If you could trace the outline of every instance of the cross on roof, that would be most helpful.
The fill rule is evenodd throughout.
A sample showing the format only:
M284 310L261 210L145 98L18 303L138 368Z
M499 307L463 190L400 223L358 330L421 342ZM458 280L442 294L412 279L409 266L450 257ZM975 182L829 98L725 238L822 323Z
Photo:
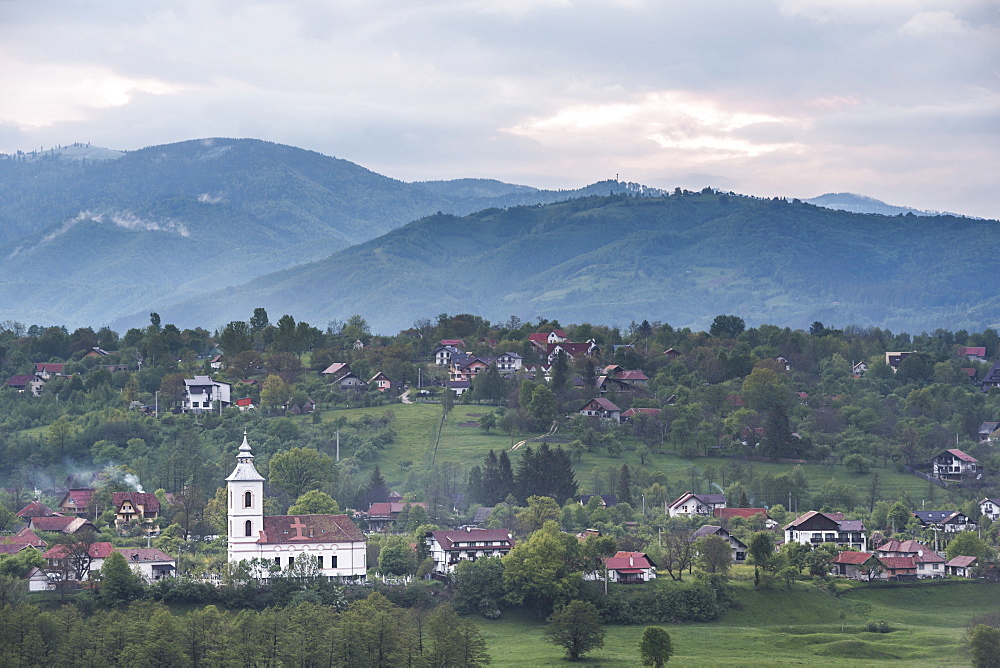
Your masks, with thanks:
M302 533L302 529L308 526L301 522L300 518L296 516L295 521L289 526L296 530L296 534L295 538L301 539L306 537Z

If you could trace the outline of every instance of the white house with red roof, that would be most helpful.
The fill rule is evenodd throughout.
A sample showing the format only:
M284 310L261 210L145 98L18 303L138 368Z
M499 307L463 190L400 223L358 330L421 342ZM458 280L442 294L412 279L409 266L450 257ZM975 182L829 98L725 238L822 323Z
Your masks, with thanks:
M430 531L425 536L425 543L434 562L434 573L444 574L453 572L456 565L462 561L475 561L480 558L506 556L515 545L512 534L503 529L482 529L468 527L464 529L448 531Z
M601 558L602 563L606 569L608 581L623 584L634 584L648 582L656 578L656 565L645 553L637 552L619 551L614 556ZM604 580L603 572L585 573L584 580Z
M154 494L150 493L132 491L134 492L116 492L112 494L112 498L116 514L115 519L116 527L120 528L124 525L134 523L146 526L148 531L152 526L153 522L158 518L160 509L160 502Z
M953 558L945 564L945 574L968 578L972 576L972 571L977 564L978 558L974 556L969 556L961 555Z
M911 558L915 565L915 571L918 578L939 578L944 577L945 573L944 565L945 559L928 547L914 540L899 541L895 540L890 540L883 543L876 548L875 553L880 559L893 558Z
M64 363L35 363L35 375L45 380L47 380L55 376L61 376L64 372Z
M975 347L958 347L958 356L963 356L973 361L985 362L987 358L987 350L985 346L979 346Z
M1000 515L1000 499L987 497L979 502L979 507L982 515L988 517L992 521L996 521Z
M263 489L265 480L257 471L253 463L252 449L245 434L239 449L235 470L226 478L228 509L228 541L227 560L232 563L256 558L271 562L282 568L292 567L296 558L307 556L316 559L321 575L345 579L364 579L366 572L366 540L364 535L347 515L322 515L268 516L263 515L264 498Z
M977 460L971 456L958 449L949 449L937 455L932 461L932 476L939 479L949 481L962 481L976 479L980 474Z
M714 508L713 515L724 522L727 522L732 519L739 518L749 521L758 520L762 521L765 529L772 529L778 526L778 523L769 516L766 508Z
M809 511L785 526L784 530L786 543L795 542L806 545L814 546L824 543L832 543L846 548L863 552L867 550L867 535L866 530L861 520L845 520L842 513L823 513L815 511Z

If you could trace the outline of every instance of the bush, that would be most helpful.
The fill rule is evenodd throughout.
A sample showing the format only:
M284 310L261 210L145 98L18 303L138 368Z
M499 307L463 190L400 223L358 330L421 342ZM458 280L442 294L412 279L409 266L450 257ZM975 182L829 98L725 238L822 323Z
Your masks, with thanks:
M866 631L873 633L889 633L893 631L888 622L884 621L869 621L866 627Z

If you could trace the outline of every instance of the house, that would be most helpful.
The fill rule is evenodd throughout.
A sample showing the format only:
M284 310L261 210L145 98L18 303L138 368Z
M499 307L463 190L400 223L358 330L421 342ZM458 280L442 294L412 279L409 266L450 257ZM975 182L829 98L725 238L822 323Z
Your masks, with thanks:
M630 393L634 392L634 387L609 376L603 375L597 378L595 382L595 387L599 395L603 396L609 392Z
M867 539L866 530L861 520L845 520L841 513L823 513L815 511L809 511L784 527L785 543L795 542L806 545L814 546L824 543L833 543L849 549L858 550L863 552L867 550Z
M452 381L450 380L445 382L445 387L453 392L456 397L460 397L471 389L472 384L469 380Z
M68 545L63 544L55 545L42 555L46 561L50 580L58 581L64 578L71 580L76 579L82 573L81 579L91 579L93 574L101 569L106 558L115 551L110 542L94 542L87 546L86 554L82 549L78 552L74 552Z
M985 375L980 383L980 389L985 392L992 388L1000 387L1000 362L995 362Z
M618 504L617 496L614 494L609 494L595 495L583 494L578 497L579 504L587 507L592 497L597 499L596 503L600 506L605 507L612 507Z
M70 488L58 505L59 511L63 514L77 516L89 514L95 514L92 506L93 502L93 497L96 492L96 488Z
M91 522L85 518L56 515L48 517L34 517L29 520L28 528L34 531L44 531L56 533L73 534L77 533L83 530L97 531L96 526Z
M668 359L668 361L674 361L678 359L683 354L673 348L669 348L663 353Z
M863 377L867 370L867 362L861 361L853 364L852 371L853 376L858 378Z
M627 422L641 415L646 415L651 419L655 419L659 417L662 411L656 408L631 408L621 413L621 418L622 422Z
M621 418L621 409L609 400L602 397L597 397L586 402L577 412L582 415L620 422Z
M83 357L85 358L102 357L108 356L116 353L118 351L106 351L99 347L92 347Z
M453 357L449 369L449 380L458 381L470 381L481 372L488 368L493 360L489 358L482 358L475 356L462 354Z
M780 355L773 358L779 365L783 366L785 371L791 371L791 364L789 360L783 356Z
M932 476L939 479L949 481L963 481L977 479L980 475L978 471L978 460L958 449L949 449L937 455L932 462Z
M903 359L913 354L913 351L905 352L907 351L902 351L898 352L885 352L885 363L891 368L894 373L898 370L899 365Z
M725 522L735 518L741 518L750 521L762 520L763 526L767 529L774 529L779 524L769 516L766 508L738 508L718 507L713 510L713 516Z
M548 352L548 347L553 344L565 342L569 339L561 329L557 329L547 333L542 332L530 334L528 337L529 342L541 350Z
M1000 499L990 498L985 498L979 502L979 507L982 515L987 517L992 521L996 521L1000 515Z
M218 401L221 407L229 406L231 402L231 384L223 381L214 381L208 376L195 375L192 379L184 378L185 390L185 397L182 404L181 411L199 413L212 410L214 401Z
M964 374L968 376L970 380L975 384L977 383L978 373L978 369L972 368L961 368L960 371Z
M601 561L606 571L608 581L623 584L634 584L648 582L656 578L656 565L645 553L637 552L620 551L611 557L602 557ZM604 580L604 575L600 572L587 574L584 579L593 580Z
M51 377L64 375L64 363L35 363L35 375L45 380L51 379Z
M579 359L585 357L592 357L600 354L601 349L593 338L584 343L572 343L568 342L552 343L547 346L546 351L547 356L546 361L550 364L554 363L556 356L561 353L572 359Z
M686 492L673 502L666 504L666 513L671 517L683 515L697 515L712 516L716 508L726 508L725 494L697 494Z
M453 358L464 354L463 351L454 346L444 345L434 350L433 354L435 362L435 364L439 366L446 366L450 365Z
M622 370L614 376L614 379L629 386L638 387L646 387L650 380L641 370Z
M382 372L378 372L368 381L368 385L377 387L379 391L384 392L392 390L395 384Z
M15 514L18 518L26 519L34 517L47 517L55 514L49 507L37 501L32 501Z
M464 529L448 531L430 531L425 536L425 541L434 564L434 573L441 574L451 573L460 561L473 561L483 557L503 557L516 545L511 533L502 529L480 529L468 527Z
M495 364L499 372L514 372L518 371L522 368L523 362L522 356L512 352L507 352L496 358Z
M236 403L237 408L242 412L255 409L252 399L253 398L248 397L244 398L238 399L237 398Z
M978 528L976 524L970 521L968 517L961 512L950 510L943 511L917 511L912 514L920 521L922 527L935 529L947 533L956 533L964 531L974 531Z
M481 525L487 522L495 507L487 507L479 506L476 510L471 521L472 525Z
M43 388L46 381L42 378L32 374L27 375L16 375L9 378L7 382L7 386L22 394L28 393L35 397L40 396Z
M972 572L978 563L978 558L974 556L966 556L957 556L949 561L945 565L945 574L968 578L972 576Z
M958 347L958 356L963 356L973 361L985 362L987 357L987 350L985 346L981 346L977 347Z
M990 437L1000 426L1000 422L983 422L978 429L978 438L979 442L986 442L990 441Z
M30 529L25 527L16 534L12 535L5 535L0 538L0 555L14 555L26 549L40 550L46 547L47 543L40 538Z
M322 376L335 380L346 374L351 372L351 369L348 363L333 363L321 372Z
M225 356L222 354L218 354L213 357L209 362L210 368L214 370L221 370L225 361Z
M387 531L393 528L400 514L406 506L421 506L426 509L428 505L424 502L414 502L406 503L399 501L392 501L388 502L378 502L370 504L367 521L370 532Z
M917 578L939 578L944 576L944 568L945 560L934 551L915 540L900 541L890 540L883 543L876 548L876 553L880 559L902 557L911 558L915 564Z
M522 367L527 380L536 380L543 379L547 382L551 382L552 378L552 369L550 364L541 364L535 365L529 364Z
M123 525L135 523L150 525L159 517L160 503L155 494L142 492L116 492L112 495L115 512L115 526L120 530ZM148 531L152 526L147 526Z
M337 385L342 392L366 392L369 384L352 372L349 371L333 381L333 384Z
M443 347L450 347L462 349L466 347L466 345L463 339L443 339L438 343Z
M314 558L322 576L364 580L366 572L366 538L347 515L264 516L264 478L257 471L253 463L252 449L245 434L237 455L237 465L226 479L228 532L227 561L231 563L257 558L272 562L282 568L293 566L296 557L309 556Z
M878 557L884 568L884 575L886 579L894 579L898 580L909 579L917 579L918 575L918 570L915 558L911 556L903 556L901 557Z
M869 581L877 578L885 569L876 554L863 551L843 551L831 562L834 574L862 581Z
M157 548L133 548L116 548L115 551L121 553L134 571L148 583L154 582L167 577L173 577L176 573L176 560Z
M55 588L55 583L51 581L48 575L43 569L35 567L30 570L24 578L28 583L28 592L48 591Z
M747 546L741 541L730 533L723 527L714 525L704 525L693 533L691 539L693 541L705 536L717 536L728 542L732 550L732 557L733 563L744 563L746 559Z

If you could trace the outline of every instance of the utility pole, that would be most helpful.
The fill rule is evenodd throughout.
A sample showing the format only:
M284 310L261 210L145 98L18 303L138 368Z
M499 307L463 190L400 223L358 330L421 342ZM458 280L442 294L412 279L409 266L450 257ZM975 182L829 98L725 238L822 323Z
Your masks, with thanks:
M336 433L336 461L339 462L340 460L340 430L338 429Z

